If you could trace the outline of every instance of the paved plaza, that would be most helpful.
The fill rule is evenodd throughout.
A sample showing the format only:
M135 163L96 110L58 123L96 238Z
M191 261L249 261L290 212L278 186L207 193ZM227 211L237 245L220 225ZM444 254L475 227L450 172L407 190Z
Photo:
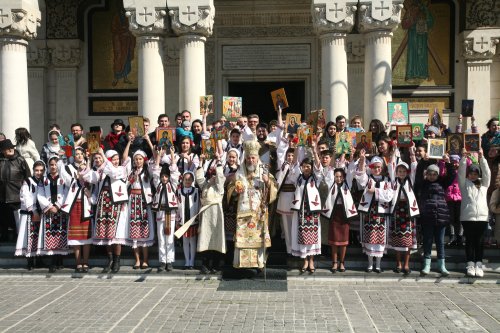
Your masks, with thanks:
M235 281L174 279L164 278L151 279L138 276L121 276L110 279L104 277L88 276L84 278L73 278L69 276L18 275L14 276L0 276L0 332L8 332L189 332L500 332L500 285L493 283L474 284L382 281L364 282L329 280L307 280L293 279L278 281L241 280Z

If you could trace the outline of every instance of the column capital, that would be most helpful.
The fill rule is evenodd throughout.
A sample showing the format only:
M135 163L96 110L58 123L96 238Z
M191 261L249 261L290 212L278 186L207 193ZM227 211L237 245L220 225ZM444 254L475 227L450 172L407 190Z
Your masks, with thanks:
M165 0L123 0L123 5L125 10L125 14L129 19L129 29L136 35L161 34L165 32L168 27L167 20L167 9Z
M48 48L45 40L33 40L29 42L27 52L27 61L29 67L46 67L49 65L50 61L49 49Z
M368 32L376 30L394 30L401 22L401 10L403 7L403 0L372 0L370 1L361 1L359 11L358 9L359 23L359 31L364 32Z
M169 14L171 21L172 30L178 35L189 34L196 34L208 37L212 35L215 15L215 8L212 0L167 0L167 5L169 9Z
M357 8L357 1L335 0L313 0L311 9L313 21L313 25L317 34L322 34L336 32L350 32L354 26L355 20L355 15Z
M81 62L81 43L79 39L59 39L55 40L48 40L47 45L50 55L51 64L56 67L78 67Z
M463 55L467 62L473 61L490 60L495 56L498 44L500 40L500 29L478 29L474 30L466 31L462 32L463 48Z
M349 62L354 63L363 63L365 56L365 39L363 35L359 34L349 34L347 38L347 58Z
M37 29L41 24L41 13L38 6L38 1L8 0L10 1L3 1L0 5L0 36L14 36L25 39L32 39L37 37Z

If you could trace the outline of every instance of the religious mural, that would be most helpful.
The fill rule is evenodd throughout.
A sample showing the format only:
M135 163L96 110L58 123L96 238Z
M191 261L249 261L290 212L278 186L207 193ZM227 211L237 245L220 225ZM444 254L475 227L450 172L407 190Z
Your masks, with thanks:
M452 56L451 34L453 30L452 5L450 1L436 0L404 0L401 20L401 25L394 33L392 45L393 86L445 86L452 85Z
M129 29L129 20L126 16L122 0L107 0L105 9L98 9L89 13L89 40L90 78L89 87L91 92L115 91L136 91L138 87L137 70L136 39Z

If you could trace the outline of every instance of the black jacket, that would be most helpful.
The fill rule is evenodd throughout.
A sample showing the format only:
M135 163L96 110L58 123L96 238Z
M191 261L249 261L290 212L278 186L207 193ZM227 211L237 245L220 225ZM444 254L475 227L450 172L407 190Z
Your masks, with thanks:
M8 158L0 154L0 203L20 203L20 190L24 180L29 178L32 175L24 158L16 151L13 157Z
M449 209L445 197L445 191L451 184L453 180L454 174L453 175L451 164L447 163L446 165L447 169L447 175L443 177L439 177L437 181L431 182L427 180L423 180L421 184L419 196L420 220L419 220L421 224L432 225L436 226L439 225L448 225L450 221L449 216L450 218Z

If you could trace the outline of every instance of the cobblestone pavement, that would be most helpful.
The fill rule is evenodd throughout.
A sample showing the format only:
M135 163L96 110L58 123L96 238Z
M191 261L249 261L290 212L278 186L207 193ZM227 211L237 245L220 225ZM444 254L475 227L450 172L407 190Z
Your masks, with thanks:
M125 276L118 279L103 279L95 278L73 279L67 277L15 276L0 278L0 332L130 332L313 332L500 332L500 284L445 284L406 282L381 282L373 283L341 281L268 281L264 289L271 291L259 291L259 285L264 285L264 281L242 281L146 279ZM285 284L285 291L273 291L273 283ZM281 284L277 290L284 290Z

